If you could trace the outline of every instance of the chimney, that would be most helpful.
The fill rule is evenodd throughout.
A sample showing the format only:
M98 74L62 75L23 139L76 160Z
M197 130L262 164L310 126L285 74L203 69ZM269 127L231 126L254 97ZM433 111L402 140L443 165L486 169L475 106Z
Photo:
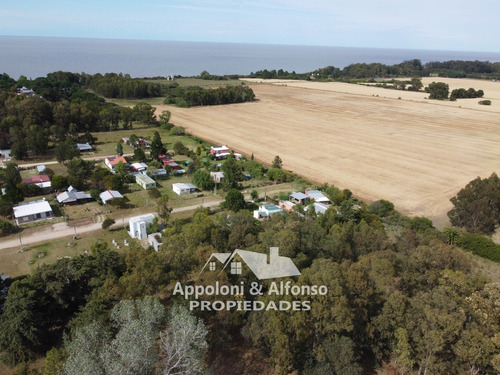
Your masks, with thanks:
M279 248L277 247L270 247L270 251L268 259L268 264L270 264L274 263L277 259L279 255Z

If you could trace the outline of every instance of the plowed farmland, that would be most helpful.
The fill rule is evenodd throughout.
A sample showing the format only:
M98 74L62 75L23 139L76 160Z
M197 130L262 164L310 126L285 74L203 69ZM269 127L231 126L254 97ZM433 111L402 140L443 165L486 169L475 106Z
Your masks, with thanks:
M442 227L448 224L446 213L451 207L450 199L468 182L478 176L485 177L498 170L500 159L500 83L494 82L459 80L456 87L483 89L486 94L484 99L492 99L492 106L479 106L476 99L445 102L426 100L426 93L414 93L337 83L250 83L258 99L254 102L234 105L192 108L159 107L158 112L168 108L172 113L172 121L177 125L184 126L188 132L218 144L224 144L249 156L252 152L257 160L270 163L276 154L283 160L283 167L319 183L327 182L342 188L348 188L358 197L368 202L383 199L392 201L401 212L413 216L425 216L433 220L436 226Z

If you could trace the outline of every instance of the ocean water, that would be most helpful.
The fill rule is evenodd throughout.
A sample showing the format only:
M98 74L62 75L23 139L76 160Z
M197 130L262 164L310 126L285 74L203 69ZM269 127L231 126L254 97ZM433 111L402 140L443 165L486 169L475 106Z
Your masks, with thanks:
M479 52L390 49L304 46L221 43L159 41L94 39L27 37L15 37L5 36L0 38L0 73L6 73L16 79L23 75L29 78L44 77L49 73L60 70L80 73L84 72L90 74L111 72L129 74L133 77L146 77L176 75L190 76L199 74L205 70L213 74L246 74L265 69L282 69L299 73L309 72L330 65L341 68L353 63L368 63L377 62L390 65L411 59L420 59L423 63L431 61L462 60L500 61L500 53Z

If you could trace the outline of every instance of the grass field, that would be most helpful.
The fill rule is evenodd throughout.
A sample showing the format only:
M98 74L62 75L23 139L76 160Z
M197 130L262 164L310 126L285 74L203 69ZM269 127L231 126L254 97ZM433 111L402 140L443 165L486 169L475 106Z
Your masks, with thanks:
M492 106L479 106L476 99L460 100L455 102L427 100L427 94L339 83L291 82L275 82L271 84L251 83L258 101L226 106L187 108L158 106L158 113L167 108L172 111L172 122L185 127L188 132L215 143L224 144L247 155L253 153L257 160L271 163L275 155L280 155L285 168L320 183L324 182L351 189L355 195L368 202L383 199L391 200L405 215L430 217L440 229L449 224L446 214L451 208L450 198L476 176L486 177L498 169L500 133L500 83L488 81L458 80L446 80L452 88L459 87L484 89L486 99L492 100ZM444 81L441 77L427 80Z

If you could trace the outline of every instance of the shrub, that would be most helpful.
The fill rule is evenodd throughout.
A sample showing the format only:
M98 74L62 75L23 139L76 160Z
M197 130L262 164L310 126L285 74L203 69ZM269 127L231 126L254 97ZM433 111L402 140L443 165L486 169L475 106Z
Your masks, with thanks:
M372 214L374 214L380 217L385 217L394 212L394 204L386 200L379 200L375 202L374 202L368 206L368 212Z
M161 192L156 188L151 188L153 189L149 189L148 192L149 196L153 198L157 198L161 197Z
M482 100L478 102L480 105L491 105L491 100Z
M109 229L115 222L115 220L110 218L106 218L103 222L102 225L102 229Z
M496 262L500 262L500 245L496 244L489 238L479 234L475 234L467 232L462 232L459 236L457 243L460 246L464 249L484 258L486 258Z

